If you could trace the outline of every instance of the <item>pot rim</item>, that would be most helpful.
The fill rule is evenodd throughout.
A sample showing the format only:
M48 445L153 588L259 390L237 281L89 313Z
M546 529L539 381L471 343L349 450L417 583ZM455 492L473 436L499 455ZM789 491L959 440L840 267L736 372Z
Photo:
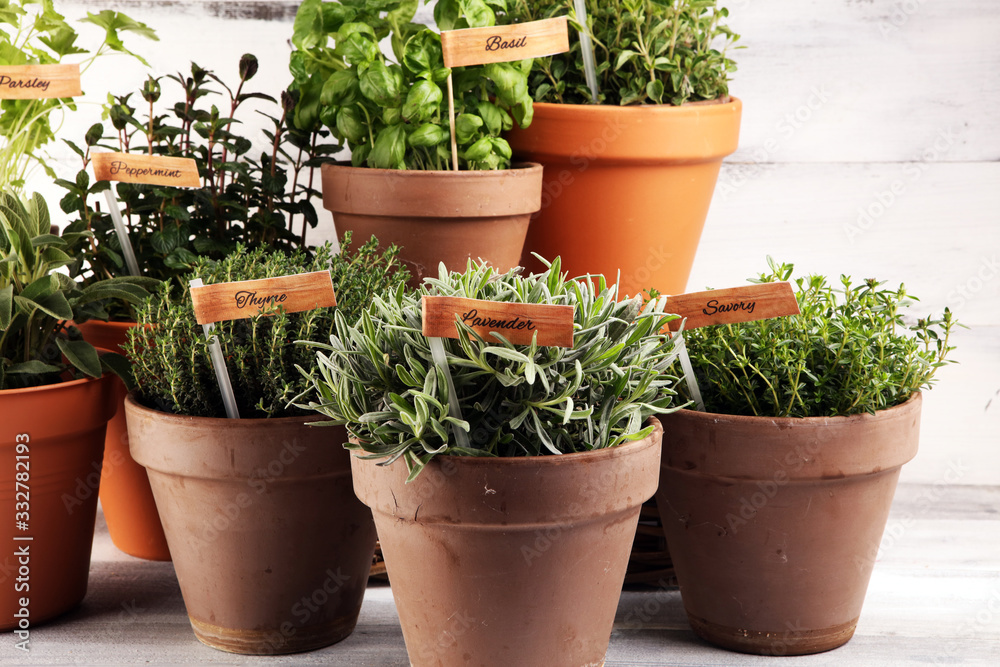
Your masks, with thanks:
M583 458L591 458L602 454L607 458L612 459L627 455L631 445L639 445L655 439L658 433L662 438L663 429L662 424L656 416L650 416L644 426L653 424L654 430L642 439L623 442L617 446L563 454L544 454L536 456L481 457L477 456L439 454L434 456L432 461L439 461L439 465L449 464L486 467L491 465L510 466L547 466L570 465ZM364 462L374 462L377 466L379 459L367 459L364 452L352 451L352 457ZM351 442L356 442L352 435Z
M328 170L350 170L360 173L369 174L373 177L389 177L413 179L450 178L457 176L484 180L494 178L508 177L513 173L526 176L535 174L543 169L543 165L537 162L529 161L512 162L511 168L499 170L428 170L386 169L354 166L348 161L335 161L321 164L321 171Z
M256 424L258 428L263 423L280 425L304 422L329 422L333 425L331 420L323 420L319 414L316 419L311 415L266 418L258 417L243 417L235 420L224 417L206 417L171 413L147 406L137 399L135 390L131 390L125 398L125 405L140 413L148 413L158 416L155 418L182 423L202 423L210 426L226 423L236 427L239 421Z
M79 379L66 381L45 385L22 388L13 388L0 390L0 395L28 394L34 392L38 392L55 389L69 389L75 386L90 382L102 381L115 376L109 371L104 373L101 377L95 378L88 377Z
M619 114L625 115L629 114L636 115L640 114L681 115L730 114L734 111L742 108L742 99L730 95L727 101L722 101L722 98L685 104L680 106L668 104L652 104L630 105L625 106L609 104L589 104L538 102L534 102L534 109L536 114L540 111L546 114L557 114L561 112L568 114L603 116Z
M779 426L790 424L797 425L801 424L816 425L843 422L850 420L858 421L867 419L876 419L895 411L900 412L908 408L913 408L912 404L922 400L922 392L916 391L905 401L896 405L876 411L875 415L865 412L847 415L799 417L777 417L705 412L683 408L672 414L680 414L689 419L696 420L711 420L715 423L740 423L751 424L757 422L769 422Z

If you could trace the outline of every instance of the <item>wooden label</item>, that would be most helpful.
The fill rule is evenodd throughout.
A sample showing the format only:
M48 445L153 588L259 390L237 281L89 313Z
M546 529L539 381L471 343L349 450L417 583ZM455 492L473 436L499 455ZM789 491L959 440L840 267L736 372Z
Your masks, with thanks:
M140 183L184 187L201 187L196 160L189 158L184 158L117 153L92 153L92 158L96 180L132 183Z
M44 65L0 66L0 99L41 99L73 97L82 95L79 64L69 64L67 65Z
M800 312L790 282L778 282L691 293L668 297L665 310L685 317L684 329L688 330L710 325L739 323L796 314ZM669 323L670 330L679 330L682 320L676 320Z
M270 310L279 305L287 312L297 312L336 305L336 299L329 270L266 279L213 284L191 288L191 295L197 323L202 325L222 321L248 318L258 314L263 310Z
M515 345L530 345L536 333L538 345L573 348L574 307L567 305L556 305L497 302L445 296L422 296L423 332L425 336L457 339L459 335L456 320L462 321L487 341L500 342L490 332L496 332Z
M554 18L512 25L447 31L442 31L441 40L444 63L446 68L512 61L551 55L569 50L568 27L567 17Z

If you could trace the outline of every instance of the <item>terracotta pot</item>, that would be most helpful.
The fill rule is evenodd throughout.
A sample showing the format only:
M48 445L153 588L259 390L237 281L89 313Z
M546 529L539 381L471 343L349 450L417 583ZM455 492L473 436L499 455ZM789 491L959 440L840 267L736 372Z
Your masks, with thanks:
M661 429L657 421L655 432L643 440L616 448L568 455L516 458L436 457L414 481L407 484L405 465L378 466L375 461L352 458L356 494L372 509L411 665L418 667L470 665L574 667L603 665L641 504L655 493Z
M523 265L534 271L542 268L531 252L547 258L562 256L562 268L572 276L601 273L612 280L621 272L619 284L623 294L633 295L653 286L666 294L684 293L723 158L737 149L742 104L734 97L728 103L669 106L616 106L535 103L533 123L526 129L516 129L507 136L517 158L545 165L541 210L530 225L522 257Z
M313 650L339 641L353 632L360 609L376 539L370 511L353 496L348 453L342 448L347 432L341 428L306 426L317 417L235 420L174 415L142 407L130 394L125 403L132 457L147 469L189 618L197 638L211 647L235 653L278 654Z
M344 164L323 164L322 169L323 206L332 212L338 234L352 229L354 245L365 242L375 235L383 246L395 244L401 247L400 257L411 273L411 285L418 286L426 276L437 277L440 261L452 270L464 270L469 258L486 260L498 270L504 272L518 265L531 215L539 210L543 167L536 164L514 165L513 169L494 171L424 171L359 168Z
M144 559L160 561L170 560L170 554L145 469L133 460L129 450L128 433L124 409L124 401L127 391L123 382L117 377L112 377L116 398L117 410L108 424L104 453L103 469L100 490L100 499L111 538L116 547L127 554ZM77 325L86 340L97 347L121 353L127 340L127 331L135 326L135 322L104 322L91 320Z
M0 630L26 629L74 608L86 595L106 425L114 410L112 375L96 379L85 379L32 388L0 391L0 518L0 540L5 546L0 562ZM22 598L28 601L26 621L22 611Z
M804 419L731 416L683 410L664 417L663 453L657 502L689 621L697 634L714 644L737 651L772 655L817 653L840 646L851 638L858 620L902 465L916 456L921 400L919 393L902 405L871 415Z

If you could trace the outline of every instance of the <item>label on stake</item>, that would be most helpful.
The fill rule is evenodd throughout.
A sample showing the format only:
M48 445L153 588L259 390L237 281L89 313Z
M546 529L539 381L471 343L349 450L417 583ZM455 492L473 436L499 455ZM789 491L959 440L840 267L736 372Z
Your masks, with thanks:
M183 158L145 155L130 153L92 153L92 161L96 180L151 184L181 187L200 187L201 183L196 161L190 158Z
M684 323L685 330L720 324L731 324L799 314L800 310L791 286L788 282L758 284L731 288L690 293L668 297L665 308L666 312L675 313L686 319ZM669 328L674 331L680 328L682 320L675 320L669 323Z
M552 55L569 50L567 17L560 17L510 25L445 31L440 32L444 65L449 68L512 61Z
M74 97L82 95L79 64L67 64L65 65L42 65L0 66L0 99L44 99Z
M529 345L537 332L537 345L573 348L574 307L569 305L558 305L497 302L456 297L438 296L422 296L423 332L425 336L457 339L459 335L456 320L460 320L489 342L500 342L490 332L497 332L513 344Z
M283 307L286 312L297 312L336 305L336 299L329 270L265 279L214 284L191 288L191 296L197 322L202 325L222 321L248 318L258 314L263 310L270 310L277 306Z

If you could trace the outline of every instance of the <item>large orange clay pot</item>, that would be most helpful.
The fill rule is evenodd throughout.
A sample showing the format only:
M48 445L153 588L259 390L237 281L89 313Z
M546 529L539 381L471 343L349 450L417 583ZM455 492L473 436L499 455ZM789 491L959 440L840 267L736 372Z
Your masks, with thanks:
M0 538L4 550L0 557L0 630L14 629L16 638L28 638L20 633L75 607L86 595L106 425L114 410L112 375L96 379L85 379L32 388L0 390Z
M736 651L769 655L810 654L835 648L849 641L856 627L902 465L915 456L918 444L921 397L918 393L904 404L875 413L842 417L780 418L723 415L684 410L665 416L661 473L657 502L688 618L696 634L713 643Z
M542 267L531 255L532 251L546 258L561 256L563 269L572 275L602 274L612 280L621 272L619 283L622 294L633 295L652 287L666 294L684 293L723 158L737 149L742 104L733 97L729 102L672 106L622 106L536 103L531 127L510 132L508 138L517 159L542 163L545 169L541 209L530 225L522 259L525 266L535 271Z
M371 512L354 496L349 453L343 447L348 435L343 427L314 427L315 416L264 419L230 419L195 417L165 413L142 406L130 394L125 403L133 458L147 469L191 625L197 638L208 646L228 652L267 655L309 651L347 638L356 626L377 538Z
M499 667L577 667L603 665L642 503L655 493L662 430L655 419L655 431L644 439L614 448L556 456L497 458L438 456L410 483L401 461L385 467L370 459L352 458L355 492L372 509L411 665L418 667L494 666Z
M100 489L100 499L111 538L116 547L127 554L144 559L162 561L170 560L170 554L145 469L133 460L129 451L128 434L123 404L127 391L122 381L116 377L111 379L115 389L117 410L108 424ZM135 326L135 322L103 322L93 320L77 325L86 340L96 347L123 353L122 346L127 342L127 331Z
M337 232L353 231L353 243L360 244L375 236L384 247L393 244L401 247L400 258L411 273L411 286L418 286L426 276L437 277L439 263L443 262L451 270L464 270L469 259L485 259L501 273L519 265L530 216L539 210L542 184L542 166L535 164L515 164L511 169L492 171L426 171L361 168L343 164L323 164L322 169L323 205L332 212Z

